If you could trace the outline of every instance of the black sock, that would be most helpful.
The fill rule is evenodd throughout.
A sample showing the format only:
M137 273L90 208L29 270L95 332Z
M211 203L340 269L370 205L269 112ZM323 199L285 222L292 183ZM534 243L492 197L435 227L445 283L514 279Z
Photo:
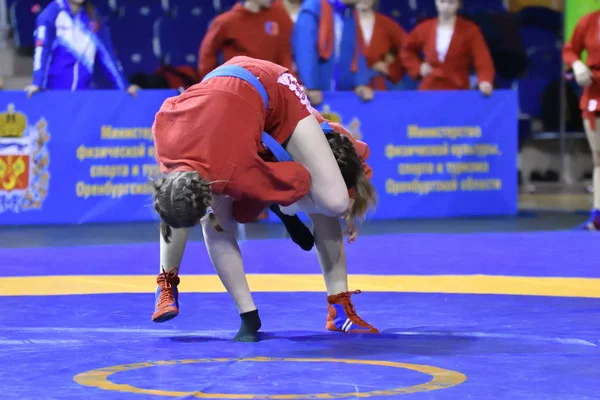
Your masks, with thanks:
M236 335L233 340L241 342L258 342L258 331L261 327L261 321L257 310L252 311L240 314L241 320L242 320L240 329Z
M281 212L279 205L273 203L269 208L272 212L280 218L294 243L298 244L303 250L310 251L314 245L314 236L308 227L301 221L297 215L291 216L285 214Z

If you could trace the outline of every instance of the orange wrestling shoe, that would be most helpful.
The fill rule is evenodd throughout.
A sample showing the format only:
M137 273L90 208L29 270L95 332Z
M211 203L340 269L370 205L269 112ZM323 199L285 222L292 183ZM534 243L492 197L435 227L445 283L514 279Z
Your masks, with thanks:
M178 289L177 287L180 282L177 269L173 268L170 271L161 273L157 277L157 281L158 285L155 296L155 310L152 316L152 321L159 323L167 321L176 317L179 312L178 293Z
M358 316L350 298L351 294L361 294L360 289L353 292L345 292L335 295L328 296L328 313L326 326L327 330L348 333L380 333L376 328L369 324Z

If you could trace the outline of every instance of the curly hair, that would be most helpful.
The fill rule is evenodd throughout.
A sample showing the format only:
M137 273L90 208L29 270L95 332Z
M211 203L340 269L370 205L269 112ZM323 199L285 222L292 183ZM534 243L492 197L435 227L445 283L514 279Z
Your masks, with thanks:
M154 208L161 219L161 233L166 243L170 243L171 229L190 228L196 225L206 213L212 201L212 196L209 184L196 171L187 171L183 172L171 172L154 183ZM210 212L209 216L212 227L219 232L223 231L214 214Z
M377 202L377 196L376 191L369 179L365 176L362 163L351 140L344 135L334 132L326 135L328 141L341 172L347 188L354 190L354 199L350 213L350 218L364 219L369 208L374 207Z

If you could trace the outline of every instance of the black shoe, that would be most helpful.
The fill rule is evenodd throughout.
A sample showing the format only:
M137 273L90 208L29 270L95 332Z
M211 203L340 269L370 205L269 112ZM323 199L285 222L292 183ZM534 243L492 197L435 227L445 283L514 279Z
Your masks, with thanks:
M297 215L291 216L282 213L279 205L273 203L269 208L272 212L280 218L294 243L298 244L304 251L310 251L314 245L314 237L310 229L301 221Z

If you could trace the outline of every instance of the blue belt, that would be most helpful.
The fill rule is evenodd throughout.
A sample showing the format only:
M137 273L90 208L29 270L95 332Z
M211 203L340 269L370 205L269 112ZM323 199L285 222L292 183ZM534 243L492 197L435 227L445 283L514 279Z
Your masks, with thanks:
M251 84L259 93L263 99L265 110L266 111L268 107L268 96L266 90L260 81L251 72L240 66L234 65L224 65L215 69L204 77L203 82L215 77L235 77L243 80ZM270 135L264 131L261 138L263 143L273 154L278 161L292 161L292 159L288 152ZM325 134L331 133L334 131L327 122L322 122L321 127Z

